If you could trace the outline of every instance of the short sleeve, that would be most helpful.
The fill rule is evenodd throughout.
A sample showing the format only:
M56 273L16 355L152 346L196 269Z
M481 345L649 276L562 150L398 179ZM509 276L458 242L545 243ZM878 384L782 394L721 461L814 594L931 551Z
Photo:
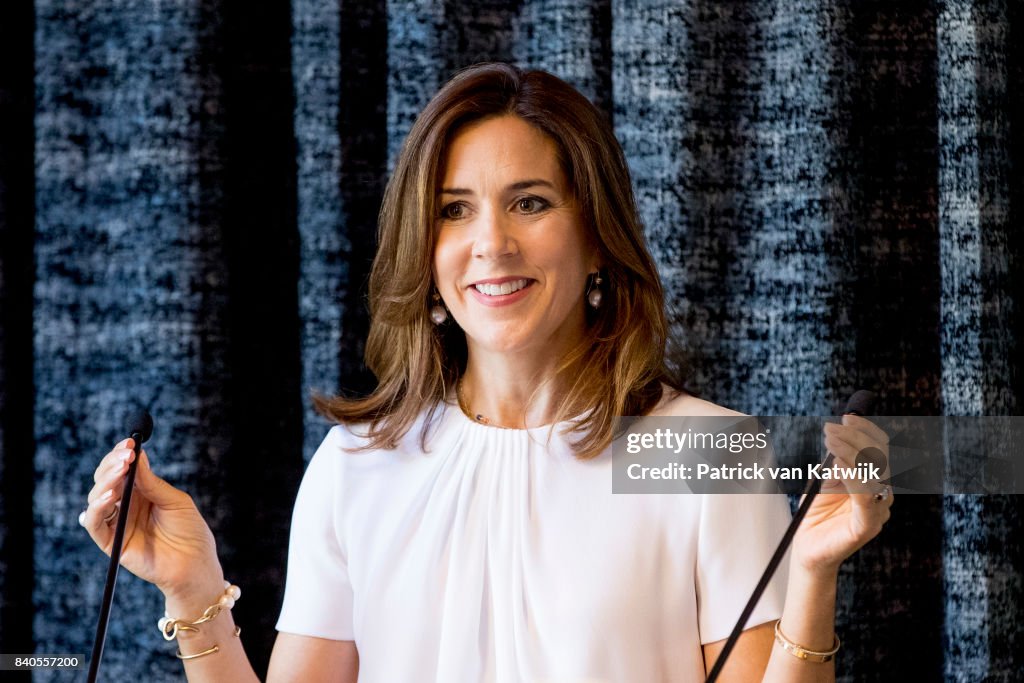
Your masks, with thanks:
M313 456L302 480L294 508L290 535L285 592L282 610L276 626L277 631L336 640L353 640L353 595L348 573L344 541L338 531L339 493L346 453L341 446L340 427L334 427Z
M705 644L728 638L785 531L791 518L787 496L779 494L708 494L702 499L697 558L698 625L701 643ZM744 628L749 628L781 617L785 596L789 557L788 552Z

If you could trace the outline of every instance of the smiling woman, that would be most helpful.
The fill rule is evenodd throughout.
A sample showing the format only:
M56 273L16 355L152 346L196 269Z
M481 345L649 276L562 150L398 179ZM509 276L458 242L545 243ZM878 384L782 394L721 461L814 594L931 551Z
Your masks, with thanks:
M660 278L645 243L625 158L605 118L590 101L565 82L543 71L522 71L505 64L485 64L462 71L446 84L419 116L406 141L386 191L380 218L380 244L370 280L371 326L365 360L379 380L378 389L365 399L318 399L320 410L338 422L370 422L368 449L396 444L426 409L428 415L457 395L489 424L520 428L556 423L581 415L573 448L583 458L595 457L607 448L616 416L646 414L662 399L664 386L675 386L663 360L667 329ZM453 319L438 327L431 321L431 311L443 302ZM498 383L502 392L483 390ZM600 306L583 305L587 296Z
M614 419L621 415L737 415L673 387L664 364L666 329L662 288L638 218L625 159L609 125L593 105L566 83L547 73L488 63L463 71L444 87L418 118L399 157L380 215L380 245L370 281L371 329L365 360L380 382L367 398L319 398L318 407L337 422L311 461L295 504L284 602L268 678L274 681L698 681L712 665L790 518L782 495L612 495L611 446ZM775 576L718 680L807 682L832 680L834 602L839 563L876 534L888 516L892 498L863 493L816 497L795 540L790 564ZM154 476L143 451L138 469L138 504L130 512L122 564L164 591L172 625L191 681L254 680L230 613L238 589L226 589L209 530L188 496ZM110 548L112 518L133 452L124 442L101 461L82 521L100 547ZM849 416L826 430L825 445L846 466L865 448L887 449L885 434L865 419Z

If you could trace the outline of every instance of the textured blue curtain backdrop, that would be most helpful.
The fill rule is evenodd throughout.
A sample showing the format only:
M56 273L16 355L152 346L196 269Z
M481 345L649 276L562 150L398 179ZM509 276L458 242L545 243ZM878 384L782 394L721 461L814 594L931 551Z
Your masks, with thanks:
M4 0L0 10L0 652L89 652L107 563L77 524L97 459L124 435L123 417L137 402L151 407L157 423L149 450L158 472L193 495L214 528L227 576L244 588L235 613L257 671L265 671L282 592L289 513L303 468L328 426L310 411L309 391L365 391L373 382L360 361L367 327L364 283L375 248L375 220L384 182L416 113L456 69L486 59L548 69L574 83L608 114L627 153L646 227L669 296L675 341L692 356L694 386L714 401L754 414L830 414L858 386L879 390L882 414L1016 415L1021 413L1022 266L1022 218L1024 9L1018 1L881 2L610 0L275 2L92 0ZM1022 503L1017 497L906 497L899 499L887 529L842 569L837 626L844 643L837 666L842 681L1022 681ZM154 625L164 609L158 591L122 572L104 659L105 680L181 681L180 665ZM37 673L35 681L68 680L66 674Z

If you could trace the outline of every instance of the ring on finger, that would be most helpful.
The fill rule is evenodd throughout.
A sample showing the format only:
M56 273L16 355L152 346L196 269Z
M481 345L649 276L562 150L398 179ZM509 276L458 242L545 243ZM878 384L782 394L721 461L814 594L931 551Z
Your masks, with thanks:
M117 516L119 511L119 506L115 505L109 514L103 518L103 522L108 526L109 526L113 523Z
M878 502L885 501L891 496L892 492L892 487L888 485L884 485L882 490L874 495L874 500Z

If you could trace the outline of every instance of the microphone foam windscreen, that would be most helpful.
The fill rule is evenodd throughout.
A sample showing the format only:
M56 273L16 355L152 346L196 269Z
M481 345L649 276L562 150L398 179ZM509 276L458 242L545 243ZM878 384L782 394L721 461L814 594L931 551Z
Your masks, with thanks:
M140 436L140 443L144 443L150 438L153 428L153 418L145 409L139 409L129 415L127 422L127 434L133 434L138 433Z
M850 398L844 411L844 414L854 414L863 416L872 414L875 401L877 397L875 393L867 390L857 390Z

